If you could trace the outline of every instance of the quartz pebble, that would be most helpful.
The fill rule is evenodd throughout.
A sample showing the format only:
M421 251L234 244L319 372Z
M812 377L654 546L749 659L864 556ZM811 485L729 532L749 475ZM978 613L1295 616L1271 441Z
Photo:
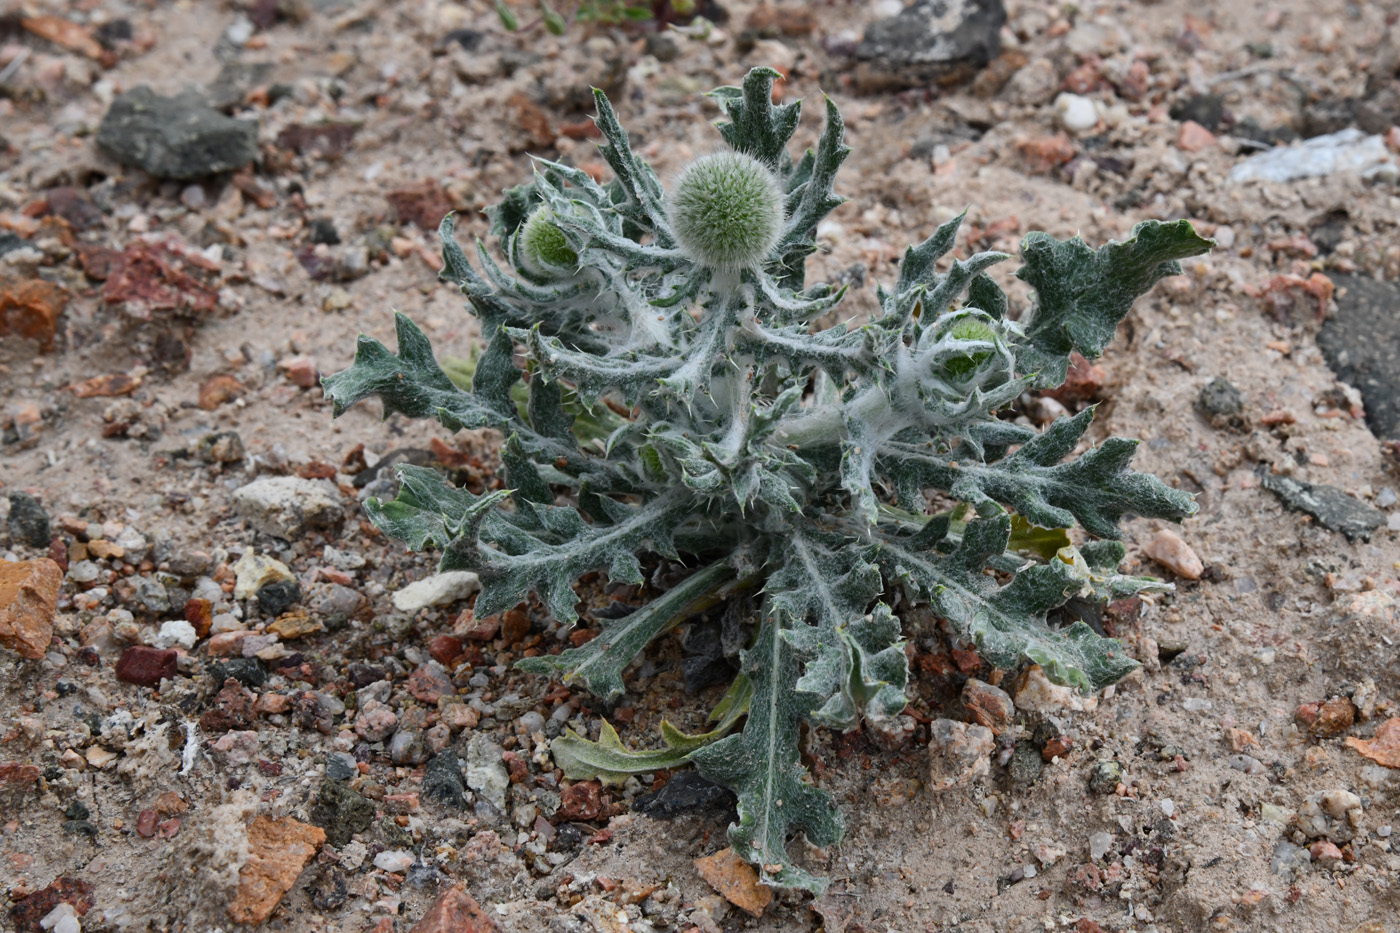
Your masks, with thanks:
M1077 94L1062 93L1054 100L1054 107L1057 120L1064 129L1073 134L1078 135L1084 134L1094 129L1099 120L1099 115L1093 100Z
M1108 833L1103 831L1094 833L1089 836L1089 851L1091 859L1096 860L1104 858L1111 846L1113 837Z
M376 855L374 859L375 867L385 871L398 873L404 871L414 863L415 859L412 853L404 850L387 850Z
M1204 572L1203 562L1189 545L1174 532L1168 529L1162 529L1150 540L1144 549L1146 555L1178 576L1191 580L1199 580Z

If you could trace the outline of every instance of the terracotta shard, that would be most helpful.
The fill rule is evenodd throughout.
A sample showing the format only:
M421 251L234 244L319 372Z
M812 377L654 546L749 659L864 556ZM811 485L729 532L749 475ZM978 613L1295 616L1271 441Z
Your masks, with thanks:
M709 856L695 860L694 864L701 877L732 904L755 917L760 917L772 899L772 890L760 883L755 869L739 857L732 848L726 848Z
M287 817L275 820L259 815L248 829L249 859L240 872L239 889L228 909L230 917L237 923L260 924L268 918L297 880L303 868L325 841L324 830Z
M461 886L456 886L442 893L427 910L419 921L410 929L409 933L497 933L499 927L472 896Z
M23 657L34 660L43 658L52 638L53 624L63 573L55 562L47 558L32 561L0 562L0 646L15 651Z
M1366 740L1355 737L1348 737L1345 743L1364 757L1387 768L1400 769L1400 716L1388 720L1378 728L1374 739Z

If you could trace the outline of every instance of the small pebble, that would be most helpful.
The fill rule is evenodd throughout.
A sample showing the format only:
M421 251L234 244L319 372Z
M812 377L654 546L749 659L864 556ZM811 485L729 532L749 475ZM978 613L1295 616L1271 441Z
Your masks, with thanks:
M1061 93L1054 101L1054 107L1057 120L1064 129L1073 134L1078 135L1084 134L1094 129L1099 121L1098 111L1093 100L1077 94Z

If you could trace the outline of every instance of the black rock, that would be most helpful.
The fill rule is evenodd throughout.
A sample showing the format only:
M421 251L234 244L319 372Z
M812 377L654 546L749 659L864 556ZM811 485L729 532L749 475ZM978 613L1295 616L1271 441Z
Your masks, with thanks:
M256 658L238 658L211 665L208 671L216 683L223 684L228 678L232 678L249 689L258 689L267 682L267 674L261 661Z
M88 807L79 800L74 799L65 809L64 814L69 820L87 820L90 816L90 811Z
M98 827L90 821L85 819L64 821L61 825L63 831L71 834L85 836L90 838L98 835L99 831Z
M34 548L47 548L52 539L50 519L48 514L36 498L19 490L9 493L10 511L8 519L9 532L12 538Z
M386 673L383 668L352 661L347 667L346 675L352 686L358 689L368 686L373 683L386 679Z
M98 146L122 164L137 167L159 178L179 180L191 179L240 168L252 162L258 154L256 121L233 120L209 106L197 92L186 91L174 97L159 97L149 87L141 85L117 97L97 130Z
M1193 121L1213 132L1218 129L1224 117L1223 97L1215 94L1197 94L1176 103L1170 108L1170 116L1179 122Z
M327 871L313 887L312 900L313 906L320 910L333 910L344 904L349 899L347 876L342 870L332 868Z
M421 786L423 797L440 801L456 808L466 807L465 785L457 753L449 749L434 756L427 762Z
M694 771L688 770L675 774L660 791L639 796L634 802L633 810L656 819L669 820L688 813L709 814L718 817L726 816L735 808L736 796L726 788L710 781Z
M349 843L353 834L365 831L372 825L376 810L373 804L341 781L327 779L322 782L316 801L310 812L310 821L325 830L327 843L339 848Z
M679 46L672 37L664 33L652 33L647 36L645 42L646 53L651 55L661 62L666 63L675 60L679 54Z
M257 590L256 597L263 612L272 616L279 616L298 603L301 597L300 585L294 580L278 580L266 584Z
M1340 131L1352 125L1356 117L1356 100L1347 98L1327 98L1307 104L1302 113L1299 130L1305 139Z
M337 245L342 242L333 221L323 218L312 219L309 225L309 241L314 244Z
M1337 313L1325 322L1317 339L1325 357L1340 380L1356 388L1363 396L1367 425L1380 440L1400 439L1400 285L1362 276L1334 274L1332 278L1336 288Z
M1244 408L1243 398L1237 387L1223 377L1218 377L1203 386L1197 400L1197 407L1213 425L1219 428L1231 427L1240 431L1244 428L1244 420L1241 416Z
M359 774L355 758L344 752L336 752L327 757L325 768L326 778L336 780L347 781Z
M1000 30L1008 17L1001 0L916 0L896 16L878 21L867 27L863 40L855 50L855 57L862 63L857 75L857 84L867 91L948 83L966 79L985 66L1000 53Z
M460 28L452 31L443 36L440 44L444 47L455 42L468 52L476 51L484 39L484 33L468 28Z
M1040 750L1031 742L1022 741L1018 743L1015 747L1008 765L1009 774L1013 782L1020 784L1029 784L1038 779L1044 767L1043 757Z
M1265 149L1280 143L1288 143L1298 139L1299 133L1292 128L1287 126L1266 128L1250 118L1245 118L1238 121L1233 128L1232 133L1235 137L1257 144Z
M120 18L108 21L98 26L94 32L94 38L105 48L110 50L119 42L132 40L134 35L132 24L128 19Z
M7 231L0 231L0 257L10 252L18 250L28 245L28 241L14 233Z
M1261 485L1275 494L1289 507L1313 516L1323 526L1343 534L1350 540L1368 540L1372 531L1386 523L1386 517L1383 512L1348 495L1338 488L1322 484L1311 484L1284 476L1278 476L1265 472L1261 478Z

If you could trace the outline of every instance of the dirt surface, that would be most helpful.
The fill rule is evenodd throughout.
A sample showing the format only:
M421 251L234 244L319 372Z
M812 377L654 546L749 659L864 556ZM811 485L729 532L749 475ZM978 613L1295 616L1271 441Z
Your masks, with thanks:
M227 929L271 902L274 930L409 930L442 892L460 884L502 930L1032 931L1400 930L1400 855L1391 851L1400 779L1344 741L1370 738L1400 702L1395 472L1354 391L1338 383L1315 342L1322 316L1337 311L1327 274L1400 277L1400 195L1392 173L1235 184L1227 175L1265 131L1317 128L1342 100L1395 100L1395 7L1328 0L1246 4L1010 4L1002 57L961 87L866 93L849 56L876 7L821 4L760 10L738 1L708 41L676 36L674 59L644 37L601 28L508 35L485 4L32 3L18 12L82 25L66 49L11 15L0 22L0 231L25 241L0 256L0 297L30 283L25 332L0 341L0 557L66 564L53 641L42 660L0 651L0 929L32 929L62 901L88 930ZM1199 579L1107 619L1144 667L1091 702L1031 701L918 612L908 615L919 720L969 718L960 698L968 675L998 683L1021 699L984 776L939 794L929 792L929 728L892 751L859 734L811 736L809 765L847 814L846 840L824 851L793 844L809 867L834 879L825 899L780 895L755 920L705 883L693 861L722 849L730 809L722 797L666 822L630 809L668 775L605 790L561 780L547 747L566 722L595 736L606 711L632 745L654 744L662 719L695 728L722 687L687 696L680 681L681 632L650 649L614 710L509 666L569 637L533 603L491 626L471 617L469 596L417 611L395 608L394 594L434 566L374 532L357 499L392 492L374 470L394 453L441 464L474 489L493 484L497 436L447 433L359 407L334 422L311 376L347 366L358 332L392 343L392 308L421 324L442 356L468 356L479 334L452 288L436 283L432 225L456 208L462 240L486 233L481 210L530 172L527 151L595 167L586 87L602 86L663 179L718 143L705 91L766 63L787 71L783 95L809 101L799 143L815 140L821 89L840 102L854 150L810 278L852 280L851 312L868 311L906 244L968 207L961 250L1014 247L1030 229L1101 242L1148 218L1192 218L1220 247L1140 302L1079 395L1023 404L1036 421L1100 400L1095 435L1141 438L1137 466L1197 494L1201 512L1178 532L1204 565ZM212 85L227 61L270 65L225 95L235 116L258 120L259 160L232 178L161 182L104 156L93 137L114 96L143 83L163 94ZM1368 541L1333 533L1260 486L1265 475L1332 486L1387 513ZM256 517L233 493L262 477L297 477L326 504ZM116 676L130 646L168 645L175 670L143 687ZM1054 98L1065 88L1096 103L1100 122L1075 136L1062 132ZM1156 523L1126 523L1131 569L1172 576L1145 554ZM1241 409L1208 417L1197 398L1217 376L1239 389ZM286 564L255 597L234 584L255 553ZM22 491L42 504L53 544L24 540ZM436 779L428 757L445 750L467 761L466 788ZM583 589L595 606L636 593ZM50 350L43 321L61 307Z

